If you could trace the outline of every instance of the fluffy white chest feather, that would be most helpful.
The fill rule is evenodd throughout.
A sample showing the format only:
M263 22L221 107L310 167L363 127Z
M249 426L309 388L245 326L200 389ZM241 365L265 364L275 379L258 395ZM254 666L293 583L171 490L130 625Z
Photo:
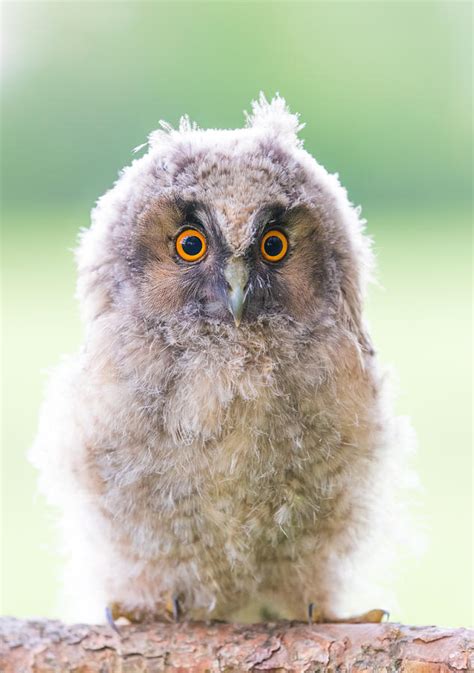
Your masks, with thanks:
M130 399L119 396L124 413L116 409L109 411L118 420L112 433L107 423L107 447L100 446L94 453L104 485L106 507L117 522L117 529L130 538L137 554L146 557L189 554L189 544L217 551L231 560L237 548L247 550L266 548L269 556L276 553L276 546L301 534L305 526L315 524L334 485L329 475L340 467L339 448L341 433L334 418L318 409L318 397L324 398L324 390L316 382L295 381L278 359L272 358L262 349L256 353L235 344L223 354L210 349L198 352L192 349L175 360L173 376L168 365L162 391L140 395L130 386Z

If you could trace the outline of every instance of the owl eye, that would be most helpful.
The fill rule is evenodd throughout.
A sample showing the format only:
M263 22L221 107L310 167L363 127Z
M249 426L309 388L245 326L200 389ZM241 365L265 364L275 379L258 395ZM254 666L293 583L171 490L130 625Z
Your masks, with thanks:
M281 230L273 229L275 230L270 230L265 233L261 240L260 249L264 259L271 262L277 262L283 259L287 255L289 244L286 236Z
M202 258L206 252L207 248L207 244L205 236L200 231L193 229L186 229L179 234L176 240L176 253L184 260L190 262L195 262Z

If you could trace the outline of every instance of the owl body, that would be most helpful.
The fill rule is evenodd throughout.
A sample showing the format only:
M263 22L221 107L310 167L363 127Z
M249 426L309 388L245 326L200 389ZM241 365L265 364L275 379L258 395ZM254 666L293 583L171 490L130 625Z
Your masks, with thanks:
M297 119L278 97L268 104L262 96L243 130L201 131L184 119L178 132L167 127L151 135L149 152L127 169L94 210L92 229L83 233L78 253L79 293L87 334L81 353L65 362L52 377L31 457L41 470L41 483L51 502L60 507L69 566L66 582L72 620L101 620L105 605L120 604L125 613L154 619L165 615L170 597L178 599L182 613L192 619L231 617L250 604L266 604L286 618L304 618L310 601L331 618L353 608L354 586L370 582L363 563L373 552L378 528L392 525L394 508L389 509L392 482L403 473L399 425L386 399L385 374L378 364L362 316L362 300L372 258L358 215L338 183L302 149ZM198 231L207 246L202 258L192 262L179 258L177 242L182 231ZM278 230L289 244L284 260L265 260L264 235ZM235 285L241 291L238 320L232 298ZM368 593L355 609L368 609L375 593Z

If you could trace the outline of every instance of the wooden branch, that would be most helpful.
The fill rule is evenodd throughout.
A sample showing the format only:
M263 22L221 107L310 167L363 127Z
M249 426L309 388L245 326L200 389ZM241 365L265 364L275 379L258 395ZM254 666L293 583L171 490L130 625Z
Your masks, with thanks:
M57 621L25 621L3 617L0 621L0 672L5 673L234 673L254 672L303 673L457 673L474 670L474 630L405 626L393 623L371 624L306 625L301 623L283 622L250 625L189 623L120 626L120 636L107 626L65 625Z

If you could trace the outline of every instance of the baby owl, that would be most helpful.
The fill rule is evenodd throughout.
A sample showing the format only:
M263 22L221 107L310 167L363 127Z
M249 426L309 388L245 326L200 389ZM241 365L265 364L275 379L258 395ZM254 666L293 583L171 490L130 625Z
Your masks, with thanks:
M241 130L202 130L184 116L177 131L165 123L149 137L148 152L123 171L113 188L101 198L93 212L91 228L82 233L78 250L78 294L86 330L80 353L62 363L50 381L31 458L40 470L42 488L51 502L61 508L64 543L70 560L65 578L71 620L100 621L107 605L112 615L138 619L230 619L250 605L264 607L285 618L305 619L310 604L317 619L380 618L375 606L370 563L387 541L377 542L375 531L391 532L395 517L390 494L401 479L400 421L392 414L383 369L378 364L362 313L365 287L371 268L371 254L358 209L353 207L339 183L301 146L299 121L278 95L269 103L261 94Z

